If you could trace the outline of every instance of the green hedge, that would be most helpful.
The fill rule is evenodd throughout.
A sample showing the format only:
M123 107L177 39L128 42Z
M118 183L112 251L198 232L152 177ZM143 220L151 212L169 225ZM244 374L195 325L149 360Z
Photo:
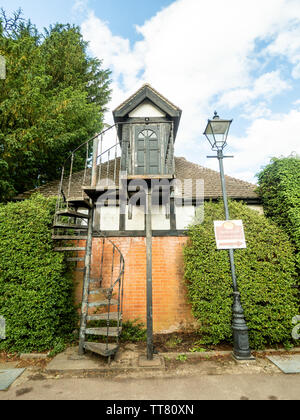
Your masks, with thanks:
M252 349L263 348L268 345L292 343L292 318L298 314L299 304L293 286L296 282L295 263L293 248L286 234L273 223L241 203L231 202L229 206L232 220L243 219L248 249L235 251L236 270L241 298L249 331L249 338ZM217 344L224 341L232 341L232 284L228 253L224 250L217 250L215 242L213 220L224 220L224 212L223 203L205 203L205 216L203 224L189 227L189 241L184 250L185 270L185 276L187 280L189 295L194 315L199 322L199 332L203 343Z
M0 350L15 352L21 352L42 351L61 348L64 342L69 339L70 335L76 326L76 312L73 303L73 284L62 254L53 251L53 242L51 236L51 227L54 209L54 201L35 194L31 199L18 203L11 203L0 206L0 315L6 319L6 340L0 340Z
M259 188L258 191L262 198L266 216L269 217L285 230L296 247L296 257L300 274L300 157L290 157L277 159L277 158L272 159L270 164L265 167L258 175Z

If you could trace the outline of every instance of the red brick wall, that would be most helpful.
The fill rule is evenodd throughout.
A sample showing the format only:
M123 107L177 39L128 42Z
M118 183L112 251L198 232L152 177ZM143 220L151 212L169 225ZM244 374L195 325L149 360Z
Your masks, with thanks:
M153 324L154 332L170 332L180 330L194 329L195 321L191 313L191 307L187 302L187 292L183 272L183 247L187 240L187 237L153 237L152 269L153 285ZM123 309L124 321L138 319L146 324L146 239L141 237L116 237L109 239L116 244L122 253L125 259L124 294L124 304ZM99 276L102 250L102 238L94 238L91 277ZM104 266L106 282L110 279L112 250L108 244L104 257ZM77 273L75 278L76 284L76 299L79 304L81 299L82 273ZM115 263L115 273L117 273L119 265L116 254Z

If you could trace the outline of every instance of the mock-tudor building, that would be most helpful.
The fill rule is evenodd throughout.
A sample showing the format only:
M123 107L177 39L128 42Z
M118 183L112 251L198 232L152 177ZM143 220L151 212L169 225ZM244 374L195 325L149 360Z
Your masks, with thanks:
M93 220L92 247L90 277L95 278L105 272L105 258L102 251L104 237L108 238L117 248L123 256L125 263L124 276L123 319L146 321L146 249L144 208L141 202L131 201L127 198L122 202L120 191L122 180L126 179L125 187L131 182L144 181L149 186L149 180L169 182L171 186L166 203L159 194L157 201L153 201L152 216L153 244L152 253L153 303L153 320L154 332L170 332L192 328L194 323L187 297L183 264L183 247L187 241L187 228L194 218L196 207L201 205L201 200L220 200L222 193L219 173L188 161L183 157L174 157L174 146L181 115L180 109L147 84L124 102L113 112L117 143L112 145L113 139L109 139L109 147L105 146L105 133L94 142L94 157L93 164L87 164L81 171L72 173L72 164L68 174L62 177L61 181L52 182L37 189L44 196L55 196L62 191L65 201L76 206L76 211L82 214L86 213L86 207L80 205L79 197L91 199L95 205ZM262 213L262 205L255 191L255 185L227 176L226 177L227 194L231 199L242 201ZM81 302L84 261L78 261L74 273L77 301ZM99 205L101 186L111 193ZM29 191L18 198L25 199L34 192ZM107 188L103 183L104 178L106 183L110 181L114 188ZM86 238L77 241L82 247ZM85 255L80 250L77 255ZM82 226L88 222L80 221Z

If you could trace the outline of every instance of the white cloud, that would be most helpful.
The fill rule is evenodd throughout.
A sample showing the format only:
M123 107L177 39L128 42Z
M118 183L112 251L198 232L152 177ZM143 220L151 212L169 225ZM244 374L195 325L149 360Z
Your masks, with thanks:
M140 87L141 81L137 76L139 72L143 67L143 62L142 57L139 52L139 47L136 43L134 50L131 49L129 40L112 34L107 23L96 17L94 12L90 11L87 18L82 25L82 31L84 38L90 42L90 49L94 55L99 57L103 62L103 66L110 69L113 73L113 99L110 105L112 109L127 97L123 95L129 94L130 89L136 89Z
M271 117L272 113L271 109L268 106L266 102L262 101L250 104L245 104L244 109L245 113L240 113L240 117L244 118L244 119L252 121L258 118L265 117L263 118L270 117Z
M284 117L275 122L266 118L271 118L271 100L291 88L291 80L284 80L281 67L269 69L262 74L261 69L268 65L268 57L283 56L297 66L299 61L293 59L300 49L300 0L253 0L249 2L237 0L217 0L210 2L195 0L178 0L135 29L143 39L131 46L129 40L113 34L108 25L90 11L82 26L83 37L89 41L91 52L103 60L104 67L110 68L113 72L113 97L110 105L111 111L145 82L149 83L184 111L176 144L176 153L206 165L205 154L207 150L203 144L202 133L207 119L218 105L222 104L222 110L230 115L230 108L240 105L240 117L247 116L250 125L248 136L249 142L235 143L236 163L249 152L254 161L253 165L264 164L274 148L274 143L262 141L260 134L259 153L252 154L252 144L258 144L253 133L258 136L257 124L261 121L265 122L263 132L268 134L267 138L279 139L277 134ZM240 169L237 163L231 167L235 175L250 172ZM290 143L288 154L295 146L290 136L283 140ZM300 75L299 67L294 67L292 76L296 79ZM269 44L256 51L261 41ZM200 160L195 158L196 153L201 156ZM255 70L259 70L259 76L255 76ZM286 110L286 119L291 114ZM277 130L274 134L269 130Z
M300 79L300 60L299 63L296 65L294 67L292 71L292 77L295 79Z
M75 14L83 13L87 11L88 9L88 0L75 0L75 2L72 8L72 13Z
M227 174L233 174L240 179L248 179L255 183L254 175L259 171L261 167L269 163L270 159L273 157L288 156L294 152L300 154L300 141L299 137L300 127L300 111L292 110L288 114L276 115L269 119L260 118L254 121L244 137L230 137L230 143L231 147L238 151L235 154L235 159L229 159L225 162ZM244 175L248 172L252 173L252 177L248 176L245 178Z
M266 100L270 100L275 96L286 90L291 89L290 85L286 80L281 79L279 69L265 74L253 81L251 88L243 89L238 89L227 92L221 97L220 102L221 105L227 105L230 109L238 105L249 103L255 100L260 97L262 97Z
M299 62L300 56L300 29L298 26L293 28L285 30L277 35L274 41L266 48L265 52L271 55L279 55L286 56L293 63Z

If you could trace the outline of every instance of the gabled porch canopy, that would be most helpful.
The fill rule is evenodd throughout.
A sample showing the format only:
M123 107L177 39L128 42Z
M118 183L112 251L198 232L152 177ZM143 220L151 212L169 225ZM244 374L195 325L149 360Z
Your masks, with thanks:
M166 116L166 120L174 122L174 140L175 140L179 125L181 117L182 111L178 107L173 104L167 99L148 84L144 84L140 89L121 104L113 111L113 115L115 123L127 122L129 118L129 114L138 107L146 101L163 112Z

